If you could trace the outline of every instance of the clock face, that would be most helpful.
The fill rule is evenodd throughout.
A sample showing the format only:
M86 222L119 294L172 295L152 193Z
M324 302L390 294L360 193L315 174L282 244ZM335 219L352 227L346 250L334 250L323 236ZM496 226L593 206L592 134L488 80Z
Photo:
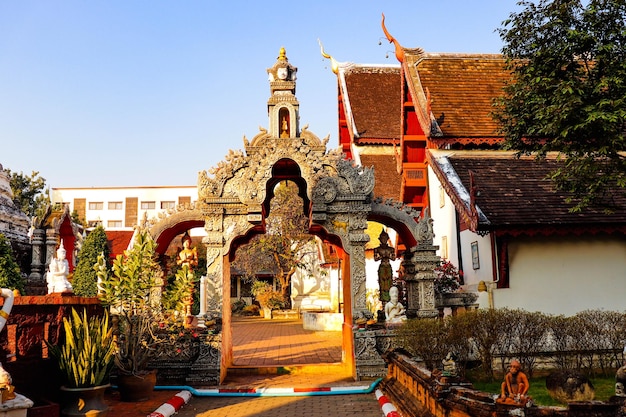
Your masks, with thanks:
M284 80L287 78L288 72L287 68L278 68L277 71L277 76L280 80Z

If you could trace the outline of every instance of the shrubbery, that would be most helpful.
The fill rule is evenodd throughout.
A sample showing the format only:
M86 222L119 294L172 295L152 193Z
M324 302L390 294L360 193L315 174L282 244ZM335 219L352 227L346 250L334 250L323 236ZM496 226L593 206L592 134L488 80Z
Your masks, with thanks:
M13 251L10 242L4 235L0 233L0 288L6 288L14 290L18 290L21 294L24 294L24 289L25 281L21 274L20 269L13 256Z
M625 361L623 350L626 337L626 313L597 310L587 310L570 317L558 316L521 310L501 309L475 310L462 315L442 319L420 319L408 320L397 332L398 344L415 356L421 358L429 369L440 367L442 360L450 350L456 354L461 373L469 361L480 363L484 374L489 380L494 378L494 364L499 364L501 374L505 372L508 362L515 357L520 361L526 373L531 377L539 359L547 360L549 366L558 369L574 369L589 375L599 372L604 375L612 374Z
M72 285L74 294L78 296L93 297L97 295L97 273L93 266L98 263L98 256L102 254L109 267L109 249L105 230L100 224L86 237L78 256L78 263L73 274Z

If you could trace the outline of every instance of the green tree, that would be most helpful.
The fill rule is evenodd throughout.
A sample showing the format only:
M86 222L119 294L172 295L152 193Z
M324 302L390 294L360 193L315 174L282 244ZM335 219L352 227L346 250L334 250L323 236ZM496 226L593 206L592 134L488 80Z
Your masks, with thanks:
M526 155L533 154L542 159L549 152L559 152L565 163L551 175L558 189L572 193L568 201L576 203L572 210L577 211L592 205L610 207L612 193L626 191L626 162L625 158L626 140L624 133L626 128L626 3L622 0L592 0L583 3L579 0L541 0L536 2L521 1L522 10L511 14L498 32L505 45L502 50L513 79L505 86L505 94L496 103L495 117L501 125L508 147Z
M104 260L108 261L110 254L106 233L103 227L99 224L85 239L83 245L78 255L78 262L74 272L72 284L74 293L79 296L92 297L97 295L97 272L94 268L98 261L98 256L104 254Z
M13 200L16 205L20 209L31 218L37 216L42 217L48 207L51 203L49 191L46 187L46 179L40 176L38 171L32 171L30 177L22 173L13 172L9 169L5 169L9 176L10 186L14 196Z
M12 248L9 241L4 235L0 233L0 288L16 289L20 291L21 294L24 294L24 280L21 275L19 266L14 260Z
M274 274L278 279L286 308L290 308L291 278L300 267L309 271L312 267L307 261L307 254L316 249L314 245L314 237L308 233L308 218L304 215L302 199L298 195L298 187L292 182L286 181L277 185L274 190L274 195L270 204L270 214L266 220L266 233L254 236L249 243L238 250L233 266L248 278L253 280L261 272Z

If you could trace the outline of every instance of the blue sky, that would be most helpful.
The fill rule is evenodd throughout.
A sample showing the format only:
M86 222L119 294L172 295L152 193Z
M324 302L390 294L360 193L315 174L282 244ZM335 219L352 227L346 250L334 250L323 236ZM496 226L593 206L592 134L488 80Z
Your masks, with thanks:
M513 10L517 10L516 0L444 0L378 1L356 0L272 2L248 1L218 1L100 0L62 1L0 0L0 163L5 167L28 175L37 170L50 187L131 186L154 185L195 185L198 172L215 166L231 149L243 149L242 137L251 138L268 124L266 103L270 93L266 70L274 64L281 46L285 46L290 63L298 68L297 96L300 103L300 122L321 138L330 135L329 147L337 148L337 80L320 54L317 38L322 40L326 51L339 61L369 64L397 64L390 43L382 39L381 13L385 12L387 29L405 47L420 47L429 52L498 53L503 45L496 31Z

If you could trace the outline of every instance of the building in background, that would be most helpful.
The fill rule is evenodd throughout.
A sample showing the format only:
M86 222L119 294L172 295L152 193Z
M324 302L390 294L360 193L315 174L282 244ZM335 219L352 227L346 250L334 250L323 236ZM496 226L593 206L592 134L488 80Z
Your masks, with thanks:
M556 162L552 159L537 161L532 158L517 158L513 153L502 150L504 139L492 117L494 99L502 94L502 88L509 77L503 56L495 54L461 54L429 53L419 48L404 48L382 27L394 47L399 66L339 63L323 52L333 62L332 69L337 76L338 94L339 144L347 157L364 166L373 166L376 180L375 194L394 199L419 211L428 210L434 222L434 244L439 247L438 255L450 261L463 272L463 289L475 292L482 280L489 291L488 306L516 308L568 315L587 309L623 309L623 294L626 290L626 242L626 201L621 194L612 197L616 208L611 214L593 208L577 213L569 212L572 205L566 201L567 195L557 190L547 177ZM383 180L394 179L381 189L378 185ZM397 251L401 252L405 244L398 240Z
M178 205L193 205L197 200L197 186L153 186L131 187L109 187L51 188L51 201L53 205L57 203L69 207L69 213L75 213L87 226L87 230L101 224L104 228L110 244L111 256L113 258L127 249L135 228L144 218L148 220L155 220L169 211L174 211ZM195 245L202 239L197 236L202 234L203 230L195 229L190 232ZM176 244L181 245L177 238Z
M179 205L192 205L197 199L197 186L188 186L98 187L68 188L52 188L51 196L52 204L62 204L69 207L71 213L76 213L81 220L85 222L88 228L102 225L107 231L120 230L132 231L146 215L148 220L174 209Z

